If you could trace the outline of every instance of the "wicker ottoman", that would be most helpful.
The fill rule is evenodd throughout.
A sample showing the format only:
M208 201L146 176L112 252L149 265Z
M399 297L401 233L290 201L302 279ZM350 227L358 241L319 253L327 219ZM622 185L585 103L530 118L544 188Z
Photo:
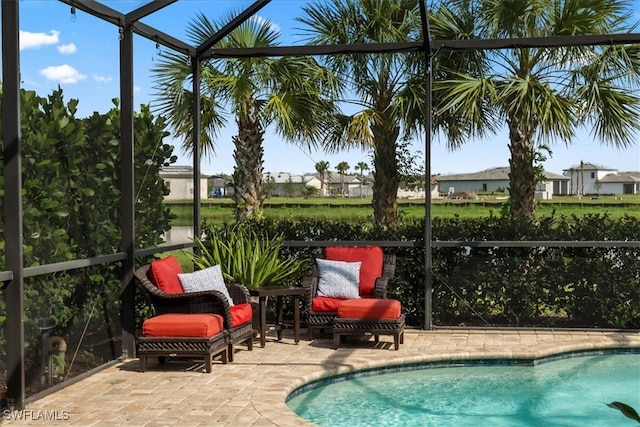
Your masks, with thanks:
M405 317L401 312L401 306L400 301L391 299L353 299L341 302L338 308L338 314L333 323L333 348L338 349L342 336L351 335L374 335L375 341L379 342L379 335L392 335L394 339L394 349L398 350L404 339Z
M228 332L223 329L223 317L216 314L186 314L176 313L156 316L146 320L143 324L143 335L137 339L136 345L137 355L140 359L140 370L145 373L147 365L147 357L153 356L161 358L166 357L203 357L207 373L211 372L214 356L220 354L223 364L228 363Z

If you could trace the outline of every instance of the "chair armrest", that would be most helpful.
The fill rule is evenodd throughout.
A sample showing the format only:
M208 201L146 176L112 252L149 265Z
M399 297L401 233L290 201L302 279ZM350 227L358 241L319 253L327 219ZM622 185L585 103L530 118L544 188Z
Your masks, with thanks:
M305 290L304 297L307 301L308 306L311 307L312 299L316 296L317 292L318 282L318 277L315 275L303 277L301 281L301 285Z
M374 289L373 292L375 298L380 299L386 299L387 297L387 288L389 280L389 277L383 276L376 278Z
M236 304L250 303L250 295L249 291L247 287L241 284L235 283L227 283L226 285L230 295L235 305Z

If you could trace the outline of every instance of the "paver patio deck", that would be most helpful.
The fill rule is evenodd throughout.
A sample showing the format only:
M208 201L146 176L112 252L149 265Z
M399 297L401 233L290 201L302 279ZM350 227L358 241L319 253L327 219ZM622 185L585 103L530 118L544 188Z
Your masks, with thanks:
M304 340L295 346L292 335L286 335L280 343L268 335L265 348L255 346L251 353L241 346L237 349L234 362L224 365L216 361L211 374L205 374L203 365L171 362L161 366L151 360L147 372L140 373L138 359L130 359L109 367L65 388L28 404L21 420L5 415L1 425L66 425L99 426L123 425L136 426L294 426L313 425L291 412L285 404L286 396L297 387L311 380L337 373L363 368L423 361L488 358L538 358L569 351L620 348L640 348L640 333L635 331L528 330L479 329L475 330L442 329L434 331L408 330L399 351L393 351L393 341L383 336L377 345L373 340L352 340L333 351L331 337Z

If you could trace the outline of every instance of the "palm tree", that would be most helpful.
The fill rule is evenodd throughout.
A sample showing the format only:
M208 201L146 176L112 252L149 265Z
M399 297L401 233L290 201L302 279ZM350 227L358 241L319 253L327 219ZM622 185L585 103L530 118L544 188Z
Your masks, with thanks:
M595 138L617 147L626 147L633 144L634 133L640 129L640 58L637 45L623 46L606 45L553 48L524 48L466 53L448 53L436 56L434 75L434 125L446 135L450 148L457 148L471 137L494 133L505 124L508 131L510 158L510 214L512 218L532 218L535 214L535 187L541 171L540 160L541 147L552 141L572 142L577 128L584 126L592 127ZM431 14L431 30L433 39L483 39L572 35L614 34L632 30L629 24L634 12L631 1L594 0L587 2L576 0L449 0L439 2Z
M333 98L332 93L339 84L329 73L309 57L213 59L200 62L201 78L201 129L202 152L206 154L213 153L218 129L225 125L227 116L234 116L238 133L233 137L235 166L233 176L237 221L261 213L264 196L262 191L263 153L263 134L266 127L274 123L277 132L287 140L315 146L321 128L319 124L327 114L331 114L334 108L328 100ZM192 80L191 67L179 53L163 53L158 65L154 70L160 113L166 116L176 136L184 139L183 150L189 150L193 144L191 109L193 94L186 88ZM251 18L223 38L214 48L276 47L279 34L268 20ZM188 24L187 35L195 45L201 46L234 17L230 16L218 22L212 22L202 13Z
M320 193L323 197L326 195L324 190L325 180L325 175L329 169L330 166L328 161L320 161L315 164L315 168L319 175L320 179Z
M363 192L364 172L370 168L366 162L358 162L356 166L353 168L357 171L360 171L359 175L360 179L360 197L363 198Z
M572 166L569 170L570 176L570 195L574 195L575 194L574 189L574 176L575 170Z
M584 162L582 159L580 162L580 181L581 185L580 196L584 196L585 195L584 178Z
M340 182L341 194L343 198L345 194L344 187L344 175L346 171L350 168L350 166L347 162L343 161L336 166L336 170L337 170L340 176Z
M424 94L418 88L424 85L423 74L418 73L421 62L414 59L421 55L395 54L351 55L335 55L327 58L327 64L345 83L346 93L354 98L344 102L357 106L358 111L352 115L337 116L333 127L329 129L325 138L325 149L333 153L348 146L372 150L374 175L373 198L374 219L377 225L394 226L397 220L397 193L399 185L397 157L397 141L402 132L411 136L417 129L415 118L423 110ZM310 44L336 44L415 41L423 38L420 33L419 0L337 0L317 1L303 8L303 16L297 19L302 23Z

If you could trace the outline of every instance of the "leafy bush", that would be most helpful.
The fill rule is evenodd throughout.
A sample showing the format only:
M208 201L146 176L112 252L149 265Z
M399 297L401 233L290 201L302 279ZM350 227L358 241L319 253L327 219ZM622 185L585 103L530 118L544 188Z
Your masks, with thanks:
M482 248L471 245L467 247L435 247L432 253L432 302L434 323L442 325L639 328L640 322L640 247L503 247ZM415 246L385 247L385 251L397 254L396 274L388 289L390 296L401 300L410 326L424 326L425 270L424 221L403 221L394 229L375 228L369 224L316 220L265 219L251 224L257 229L272 233L281 233L286 241L414 241ZM516 222L506 218L494 216L477 219L434 219L432 225L433 241L625 241L630 236L640 236L640 219L628 216L616 220L604 214L581 217L549 217L536 222ZM283 248L283 253L307 262L296 277L302 277L311 270L312 261L322 250L317 247L300 247L296 245Z
M21 100L24 248L24 262L27 267L49 264L120 252L121 236L120 224L121 214L120 113L116 100L113 108L105 114L94 113L90 118L82 119L76 117L78 100L64 101L62 89L58 89L44 99L32 91L21 91ZM37 324L40 318L51 318L57 326L50 334L64 337L71 349L83 342L92 341L83 353L93 353L85 360L99 364L119 356L120 319L121 266L116 263L42 276L24 278L25 331L27 383L33 385L29 393L40 387L38 375L40 346L40 334ZM152 246L160 242L165 230L169 229L170 210L162 204L163 195L168 193L159 176L159 167L176 161L172 153L173 146L161 143L166 134L163 119L152 116L149 107L143 106L134 119L135 151L136 230L138 248ZM4 324L5 300L0 298L0 324ZM6 347L4 328L0 328L0 350ZM0 200L0 215L4 217L4 200ZM0 173L0 189L4 189L4 177ZM4 246L0 246L0 257L4 258ZM76 369L80 364L76 362L67 366ZM85 365L81 369L94 367Z

